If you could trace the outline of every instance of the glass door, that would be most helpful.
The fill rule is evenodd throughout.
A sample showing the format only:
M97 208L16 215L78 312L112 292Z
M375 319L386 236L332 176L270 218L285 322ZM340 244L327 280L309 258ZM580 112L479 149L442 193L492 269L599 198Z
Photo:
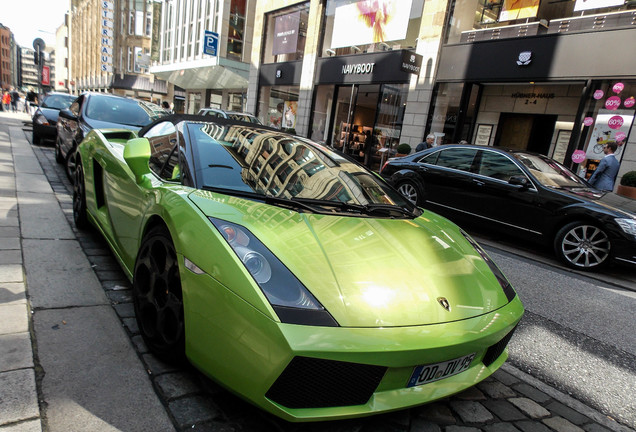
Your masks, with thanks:
M340 151L345 152L349 149L349 145L353 138L351 135L351 127L357 91L355 84L350 86L344 86L336 88L336 102L331 141L332 147Z

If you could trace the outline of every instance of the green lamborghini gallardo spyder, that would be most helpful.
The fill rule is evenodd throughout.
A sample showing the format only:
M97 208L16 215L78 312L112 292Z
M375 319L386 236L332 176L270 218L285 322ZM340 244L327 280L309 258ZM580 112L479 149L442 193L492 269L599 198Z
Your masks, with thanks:
M258 407L290 421L310 421L358 417L420 405L460 392L491 375L507 358L506 346L523 314L523 305L508 281L481 247L457 226L434 213L416 207L376 175L343 154L303 138L255 124L205 117L172 115L158 120L140 130L98 129L91 131L78 147L73 207L75 224L80 228L93 225L105 238L133 286L134 309L141 334L150 350L163 361L189 362L217 382Z

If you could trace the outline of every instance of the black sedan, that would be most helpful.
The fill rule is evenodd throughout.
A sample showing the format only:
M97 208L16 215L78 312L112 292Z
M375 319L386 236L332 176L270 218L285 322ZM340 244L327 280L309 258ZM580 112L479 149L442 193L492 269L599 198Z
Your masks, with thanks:
M56 126L60 110L68 108L77 96L64 93L58 93L52 92L46 94L42 99L41 103L36 109L33 115L32 120L33 125L32 140L33 144L39 144L45 139L49 139L55 141L57 136L57 130Z
M636 201L612 193L596 190L561 164L545 156L524 151L467 145L449 145L425 150L405 157L390 159L380 173L411 201L446 216L455 222L477 224L526 239L553 245L556 255L566 264L575 269L595 270L611 261L624 264L636 265Z
M66 109L61 110L57 126L58 134L55 147L56 162L65 164L69 180L73 181L76 167L75 160L75 153L78 145L90 130L108 128L123 128L135 131L157 119L169 113L158 105L140 100L109 94L88 92L81 95Z

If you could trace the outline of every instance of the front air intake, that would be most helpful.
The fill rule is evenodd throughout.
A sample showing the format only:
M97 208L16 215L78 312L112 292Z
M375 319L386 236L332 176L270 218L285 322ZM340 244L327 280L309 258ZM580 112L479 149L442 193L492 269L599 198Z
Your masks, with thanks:
M345 362L303 357L295 357L266 393L266 397L272 401L288 408L315 408L360 405L367 403L380 382L386 371L386 367Z

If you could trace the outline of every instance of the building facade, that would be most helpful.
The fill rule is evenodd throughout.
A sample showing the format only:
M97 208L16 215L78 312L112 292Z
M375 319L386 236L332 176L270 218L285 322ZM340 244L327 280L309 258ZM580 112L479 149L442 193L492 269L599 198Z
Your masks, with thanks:
M151 72L175 86L175 110L193 114L205 107L209 107L237 111L245 111L247 107L246 98L250 65L253 51L252 38L254 31L255 6L256 0L170 0L162 2L159 48L157 55L153 54Z
M149 72L150 59L152 50L156 50L159 36L158 26L161 2L153 0L72 0L70 18L70 56L69 87L72 93L77 94L86 91L108 92L142 99L158 103L167 98L168 90L166 81L154 78Z
M14 55L14 45L13 35L10 29L0 24L0 88L3 90L7 90L12 87L15 87L16 84L14 80L13 68L12 67L15 60Z
M439 144L467 141L474 144L523 148L551 156L573 168L586 167L589 175L602 155L602 144L612 140L619 144L620 175L636 168L636 134L631 134L636 93L636 5L622 0L576 0L565 2L538 0L493 2L488 0L378 0L373 2L350 0L262 0L257 3L252 62L248 92L248 111L254 112L264 123L293 131L354 155L366 141L364 162L375 170L399 143L407 143L413 148L429 134L434 134Z
M69 28L68 23L71 16L67 13L64 18L64 23L58 27L56 31L55 60L55 81L53 82L55 91L70 93L69 58L69 52L68 48L69 44Z

